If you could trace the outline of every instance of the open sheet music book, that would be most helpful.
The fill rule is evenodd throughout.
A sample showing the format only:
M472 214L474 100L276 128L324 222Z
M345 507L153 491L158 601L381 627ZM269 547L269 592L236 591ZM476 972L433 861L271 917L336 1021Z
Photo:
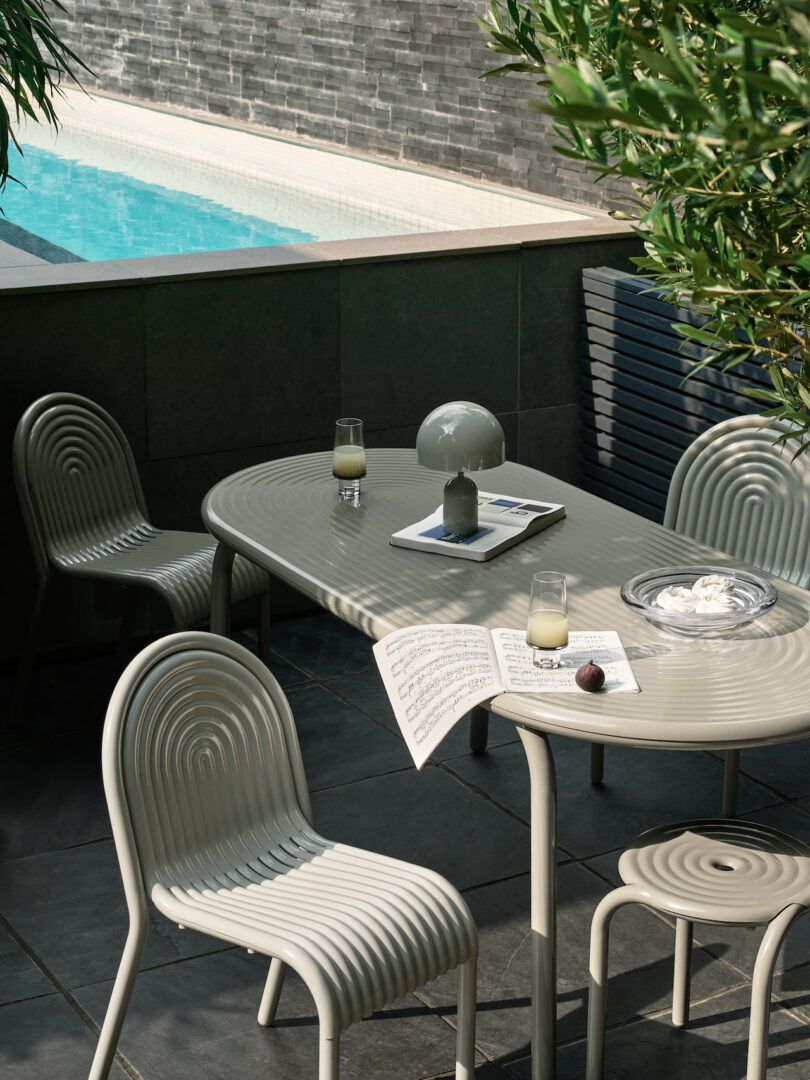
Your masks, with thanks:
M447 533L443 525L443 507L439 506L433 514L393 534L389 541L393 545L478 561L485 561L554 523L566 515L564 505L478 492L478 530L468 535Z
M638 692L639 688L616 631L583 631L570 633L568 647L559 654L568 663L556 669L535 667L531 651L525 640L525 631L504 628L492 629L470 624L426 624L396 630L374 645L373 652L398 723L416 765L419 769L444 737L470 709L503 692L551 692L584 693L574 682L577 668L591 659L605 671L606 679L602 692Z

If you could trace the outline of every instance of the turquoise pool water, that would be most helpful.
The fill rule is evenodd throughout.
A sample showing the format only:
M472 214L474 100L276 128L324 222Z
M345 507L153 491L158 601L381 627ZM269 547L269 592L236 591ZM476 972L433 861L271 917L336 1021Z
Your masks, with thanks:
M8 220L89 261L307 242L318 239L315 235L233 211L208 199L144 182L122 174L99 169L32 146L24 146L24 157L14 152L10 172L27 187L9 181L0 197L0 204Z

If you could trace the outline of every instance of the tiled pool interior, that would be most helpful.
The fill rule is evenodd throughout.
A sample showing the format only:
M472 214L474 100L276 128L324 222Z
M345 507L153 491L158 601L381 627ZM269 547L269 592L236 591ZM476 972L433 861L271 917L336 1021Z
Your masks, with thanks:
M31 162L55 152L72 164L55 190L33 175L27 181L25 159L16 163L31 192L9 185L2 199L8 219L88 258L165 253L164 249L140 249L99 255L97 247L89 247L87 256L61 227L69 217L85 222L89 234L112 229L116 203L124 202L123 191L104 206L90 194L82 199L77 183L80 171L96 178L99 169L124 177L138 189L151 184L164 191L169 218L177 192L185 193L188 201L216 207L219 214L241 220L232 242L224 242L219 232L210 243L173 250L206 250L267 244L347 239L446 230L586 220L594 211L446 178L169 113L141 105L67 90L59 111L60 127L57 135L46 126L27 124L20 133ZM39 186L52 215L51 236L39 217L27 217L26 199L35 200ZM260 225L269 221L278 227L280 239L270 239ZM158 219L148 232L159 235L164 229ZM76 210L69 209L72 199L82 200Z

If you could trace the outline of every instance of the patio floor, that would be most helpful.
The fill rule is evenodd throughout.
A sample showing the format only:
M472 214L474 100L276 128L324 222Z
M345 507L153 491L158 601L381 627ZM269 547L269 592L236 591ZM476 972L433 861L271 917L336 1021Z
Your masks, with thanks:
M281 622L274 630L275 673L288 693L297 722L319 830L327 836L427 865L442 873L464 892L479 928L481 945L478 994L479 1080L526 1080L529 1076L529 877L528 776L522 748L510 723L492 717L489 752L477 758L468 752L466 723L460 724L421 773L410 762L376 673L368 640L327 614ZM106 655L38 668L22 729L0 726L0 1077L18 1080L86 1078L124 939L126 912L100 779L99 738L107 699L118 673L115 657ZM161 1080L223 1080L242 1075L279 1080L314 1080L317 1074L317 1025L310 997L294 976L287 980L275 1028L263 1029L254 1020L266 971L265 960L155 918L111 1076ZM617 852L646 825L719 814L722 768L720 755L607 748L605 785L589 785L587 744L554 738L559 794L559 1080L584 1076L588 932L594 906L616 880ZM692 1022L686 1031L672 1028L668 1012L674 931L646 908L620 910L612 932L606 1077L627 1080L732 1080L745 1074L750 974L760 931L698 926L693 961ZM342 1038L342 1080L408 1080L453 1075L455 978L451 973L349 1030ZM810 842L810 743L743 752L739 808L746 817L780 827ZM810 1076L810 918L796 925L778 965L771 1022L768 1080L799 1080ZM14 680L9 673L0 691L6 710Z

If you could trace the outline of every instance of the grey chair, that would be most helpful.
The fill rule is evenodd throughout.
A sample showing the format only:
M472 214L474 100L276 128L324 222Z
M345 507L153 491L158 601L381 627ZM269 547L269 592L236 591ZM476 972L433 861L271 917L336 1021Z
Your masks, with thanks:
M802 587L810 587L810 453L794 459L797 443L775 444L779 435L789 430L787 424L773 424L761 415L747 415L720 422L699 436L679 459L670 483L663 525ZM736 811L740 750L726 751L722 815L732 817ZM604 745L591 744L591 781L598 784L602 780Z
M267 668L243 647L221 636L187 631L151 644L129 664L112 695L105 723L101 755L104 785L131 923L90 1074L90 1080L107 1078L147 937L147 897L170 920L271 959L257 1016L260 1025L272 1025L287 965L297 972L312 993L319 1020L319 1080L338 1080L341 1031L448 970L459 969L455 1080L473 1080L477 933L467 905L454 887L432 870L324 838L316 830L294 721L287 698Z
M51 393L36 400L19 419L13 442L13 469L20 505L40 581L23 650L13 712L19 716L33 665L37 633L48 588L54 570L79 578L143 587L157 593L169 607L175 629L186 629L209 620L212 568L217 542L207 533L158 530L149 522L145 500L130 445L118 423L99 405L74 393ZM234 564L233 589L234 601L258 595L260 604L260 654L269 659L269 575L246 560L237 557ZM128 602L122 622L120 645L125 652L134 619L136 594L128 589Z
M694 922L751 927L765 925L753 972L746 1080L765 1080L772 980L779 951L791 926L810 906L810 846L770 827L752 823L717 819L688 822L648 830L632 842L619 859L619 872L624 884L611 892L599 903L593 918L591 936L586 1080L603 1080L609 927L614 913L623 905L639 902L676 919L672 1023L679 1028L686 1025L689 1013L691 952Z

